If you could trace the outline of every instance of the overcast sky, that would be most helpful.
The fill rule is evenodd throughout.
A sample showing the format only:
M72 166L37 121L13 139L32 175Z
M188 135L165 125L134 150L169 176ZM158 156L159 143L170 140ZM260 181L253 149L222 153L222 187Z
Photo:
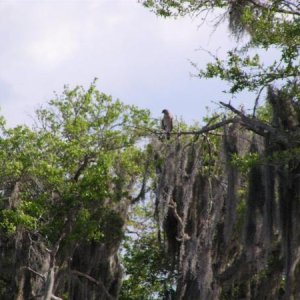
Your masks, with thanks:
M174 20L159 18L134 0L0 0L0 104L2 112L11 127L20 123L29 123L34 111L53 97L53 92L61 92L65 84L70 86L81 85L87 87L97 76L99 90L127 103L150 109L154 117L160 117L162 109L169 108L177 117L181 117L188 122L200 121L205 114L207 106L216 107L212 102L230 98L221 92L226 88L225 84L218 81L193 78L190 74L195 72L189 61L195 61L202 67L211 59L206 52L197 50L201 48L216 52L221 56L236 45L230 35L225 24L214 33L212 24L206 23L199 27L201 20L187 18Z

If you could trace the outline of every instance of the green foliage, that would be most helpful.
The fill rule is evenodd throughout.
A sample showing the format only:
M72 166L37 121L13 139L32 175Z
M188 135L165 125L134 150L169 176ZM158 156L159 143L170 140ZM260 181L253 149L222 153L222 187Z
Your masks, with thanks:
M256 153L249 153L245 155L242 157L237 154L233 154L231 159L231 163L236 167L239 168L240 171L245 173L249 171L253 166L257 165L260 159L260 154L255 152Z
M220 8L224 7L227 3L227 1L218 0L206 1L184 0L142 0L143 5L148 8L152 9L155 13L163 17L173 17L182 16L188 14L195 14L199 13L199 10L202 10L216 8Z
M242 188L237 191L238 197L238 201L236 209L237 220L235 226L238 233L239 234L241 234L244 227L243 227L245 222L246 216L246 208L247 210L246 203L246 195L247 191L246 188Z
M297 163L300 153L300 147L293 147L295 148L285 150L275 151L269 156L263 156L258 153L249 153L243 156L240 156L236 154L232 155L231 163L236 167L243 173L247 173L251 168L257 165L263 165L265 164L277 166L283 165L289 163L292 168L294 162L297 167Z
M153 205L150 198L132 207L128 224L128 231L123 244L123 248L121 252L122 262L125 270L125 274L121 292L120 299L124 300L145 299L143 300L158 299L162 299L166 292L171 290L175 283L175 273L165 252L157 237L157 225L153 219Z
M268 123L270 124L272 120L272 111L271 107L269 103L267 103L263 106L261 106L257 109L257 113L256 114L258 119L264 122L264 123Z
M144 233L142 236L134 240L128 240L124 245L125 254L124 255L123 262L125 267L126 275L122 287L120 299L125 300L138 300L142 299L146 300L155 299L162 299L162 298L166 291L172 288L172 280L169 276L168 271L169 266L168 266L165 254L158 242L156 236L152 233Z
M122 238L122 228L124 223L121 206L130 201L136 186L143 179L145 152L135 144L145 135L145 128L152 127L149 112L123 103L99 92L93 82L87 91L80 86L73 89L66 87L63 94L50 101L48 108L42 108L37 111L37 121L34 130L22 125L12 129L2 128L3 133L0 142L0 188L4 194L1 198L1 220L0 227L8 234L13 234L20 226L26 230L40 234L51 244L58 240L64 230L68 233L68 241L84 239L98 241L106 239L113 242Z
M242 52L236 50L228 52L228 56L227 60L222 61L216 57L215 62L207 64L206 69L199 71L199 78L213 78L217 77L230 83L229 93L234 94L238 93L244 90L253 91L258 91L262 88L274 82L286 83L287 79L296 77L300 70L298 58L299 54L298 49L294 48L284 48L282 51L281 58L266 66L262 62L260 64L257 53L253 56L246 55Z

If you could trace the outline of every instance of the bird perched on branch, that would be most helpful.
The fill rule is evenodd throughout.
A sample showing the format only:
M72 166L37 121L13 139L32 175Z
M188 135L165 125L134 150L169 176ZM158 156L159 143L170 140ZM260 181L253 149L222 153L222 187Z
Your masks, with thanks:
M170 139L170 132L172 131L173 127L173 118L170 112L166 109L165 108L162 112L164 115L161 121L161 125L162 129L166 132L167 139Z

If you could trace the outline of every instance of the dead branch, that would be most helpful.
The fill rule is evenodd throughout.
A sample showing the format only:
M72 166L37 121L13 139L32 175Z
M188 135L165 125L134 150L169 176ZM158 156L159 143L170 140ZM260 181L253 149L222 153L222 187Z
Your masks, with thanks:
M107 298L111 300L115 300L115 297L111 296L110 294L101 280L97 280L89 275L76 270L72 270L71 273L78 276L83 277L89 281L100 287L104 292Z
M194 134L202 134L207 133L209 132L217 129L224 126L225 125L235 123L239 121L237 117L233 117L235 118L226 119L222 121L212 125L208 126L203 126L201 130L194 132ZM189 134L189 132L183 132L180 134Z
M42 274L27 266L25 266L20 269L23 269L27 270L29 271L43 279L44 282L46 280L46 276Z
M233 118L227 119L226 119L222 121L215 124L209 126L207 125L201 128L200 130L196 131L186 131L172 132L169 134L174 135L179 135L177 136L184 135L199 135L204 134L222 127L225 125L238 122L240 120L236 117ZM163 134L163 132L159 132L159 134Z
M170 198L170 202L169 207L172 209L174 216L178 222L179 226L180 237L177 238L178 241L182 241L189 240L190 238L190 236L184 232L184 224L182 219L179 215L177 211L177 205L172 198L171 200Z
M208 124L203 127L199 130L195 131L173 131L169 134L178 136L183 135L200 135L217 129L227 124L234 123L240 121L236 117L228 119L222 120L222 121L212 125L209 125L219 116L215 116L210 120ZM145 131L146 132L150 134L148 135L154 135L163 136L166 132L162 130L157 130L145 127L131 126L132 128Z
M239 122L239 120L237 117L233 117L235 118L226 119L222 121L212 125L207 125L203 127L199 130L195 131L174 131L169 134L173 135L178 135L176 136L185 135L199 135L204 134L222 127L225 125L233 123ZM146 130L155 135L162 135L166 133L163 131L158 130L154 130L147 128Z
M53 268L52 266L48 272L45 287L45 295L43 299L46 300L51 300L53 295L54 282L55 278L54 265Z
M247 116L242 112L233 107L231 104L227 104L223 102L220 102L220 104L228 109L234 113L239 117L240 117L239 122L242 126L251 131L261 136L266 137L272 134L272 138L278 142L284 145L288 145L289 143L286 132L283 132L277 128L271 126L259 120L255 117L249 117Z

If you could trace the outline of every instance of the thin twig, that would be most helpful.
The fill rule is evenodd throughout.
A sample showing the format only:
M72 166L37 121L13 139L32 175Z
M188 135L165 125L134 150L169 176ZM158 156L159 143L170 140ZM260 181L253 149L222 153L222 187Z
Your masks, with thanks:
M260 98L262 92L266 86L267 85L263 85L260 89L257 96L255 100L255 102L253 110L253 117L255 117L257 108L259 102L259 98Z

